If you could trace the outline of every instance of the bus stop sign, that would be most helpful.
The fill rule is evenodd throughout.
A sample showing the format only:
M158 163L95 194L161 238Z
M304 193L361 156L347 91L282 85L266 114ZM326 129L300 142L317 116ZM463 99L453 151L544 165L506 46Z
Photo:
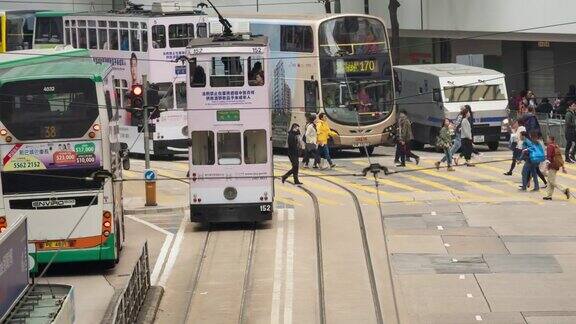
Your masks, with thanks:
M157 177L156 171L155 171L151 169L146 169L144 172L144 179L148 182L152 182L156 181Z

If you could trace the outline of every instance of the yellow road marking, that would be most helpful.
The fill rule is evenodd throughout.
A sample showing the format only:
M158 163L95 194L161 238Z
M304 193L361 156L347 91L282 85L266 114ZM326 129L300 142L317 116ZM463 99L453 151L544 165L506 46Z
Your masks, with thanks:
M290 205L302 207L303 205L292 200L283 198L284 197L274 197L274 199L275 201Z
M411 192L424 192L424 190L408 185L388 179L378 178L378 183L392 187L393 187ZM352 163L359 165L363 165L365 167L369 165L361 162L356 161ZM367 175L366 178L370 180L373 180L373 176ZM351 170L344 167L340 167L345 170Z
M306 193L301 190L283 186L277 186L276 188L281 191L282 191L305 197L310 197ZM333 200L327 199L322 197L318 197L318 201L323 204L336 206L337 205L342 205L337 202Z

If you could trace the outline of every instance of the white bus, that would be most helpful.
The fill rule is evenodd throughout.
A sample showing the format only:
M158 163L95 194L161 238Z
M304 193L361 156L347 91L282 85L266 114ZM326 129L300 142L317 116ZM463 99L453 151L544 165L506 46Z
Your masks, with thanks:
M270 68L268 45L266 37L232 36L194 40L190 43L188 95L188 125L191 145L189 154L190 172L190 209L191 221L204 223L219 222L249 222L270 220L272 216L274 191L273 186L273 158L271 138L271 111L267 108L269 104L269 90L273 83L264 72Z
M111 63L115 72L114 86L116 93L116 104L120 107L127 108L131 106L129 95L132 85L143 83L142 76L146 75L147 81L158 86L162 97L161 108L168 109L157 119L151 120L153 136L151 138L151 155L171 155L188 151L185 138L186 114L184 110L186 106L186 65L174 61L186 55L186 47L191 39L208 36L208 17L201 10L183 11L182 7L175 7L173 2L171 6L164 4L154 4L151 11L134 8L121 11L76 13L64 16L64 26L65 44L78 48L88 48L94 61ZM142 118L137 118L125 110L121 110L121 142L128 144L131 153L144 154L144 142Z
M227 16L236 32L247 30L254 35L264 35L269 38L271 55L270 64L266 77L272 83L270 87L271 105L273 109L274 147L287 147L287 131L293 121L305 126L307 113L326 113L330 127L340 135L330 145L342 148L359 148L362 152L366 146L370 154L376 146L386 143L395 123L394 87L391 57L385 24L381 19L373 16L354 14L295 16L286 15L254 14L245 16L228 12Z
M107 64L95 64L89 57L87 50L64 49L18 51L0 56L0 157L1 198L5 208L8 228L13 219L21 215L26 215L29 223L29 239L35 248L31 254L38 263L43 264L54 258L54 262L100 261L111 267L117 262L124 239L124 225L122 203L121 145L118 141L117 110L114 104L114 91L112 82L111 67Z

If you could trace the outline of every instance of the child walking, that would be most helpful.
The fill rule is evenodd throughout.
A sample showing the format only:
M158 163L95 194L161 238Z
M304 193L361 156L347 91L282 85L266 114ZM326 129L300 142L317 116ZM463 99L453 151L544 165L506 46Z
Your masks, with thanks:
M451 165L452 161L452 154L451 150L452 144L452 139L450 127L451 123L450 119L445 118L437 139L437 146L444 151L444 158L440 161L435 162L435 165L438 170L440 169L440 165L443 160L446 160L447 164L447 171L455 171Z

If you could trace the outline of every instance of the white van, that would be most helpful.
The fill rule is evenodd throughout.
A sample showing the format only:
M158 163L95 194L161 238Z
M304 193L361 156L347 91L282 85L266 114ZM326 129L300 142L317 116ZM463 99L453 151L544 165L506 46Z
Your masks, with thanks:
M493 70L458 64L432 64L430 65L410 65L393 67L397 76L397 102L399 110L405 110L413 124L414 142L414 148L421 148L426 144L435 145L437 136L444 118L456 119L463 105L470 105L474 116L474 144L487 144L490 150L496 150L499 145L502 121L507 118L507 110L508 101L504 74Z

